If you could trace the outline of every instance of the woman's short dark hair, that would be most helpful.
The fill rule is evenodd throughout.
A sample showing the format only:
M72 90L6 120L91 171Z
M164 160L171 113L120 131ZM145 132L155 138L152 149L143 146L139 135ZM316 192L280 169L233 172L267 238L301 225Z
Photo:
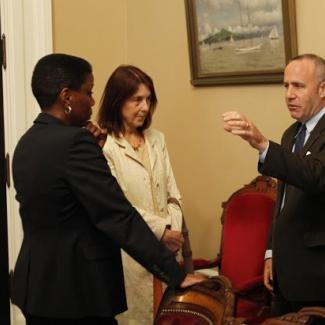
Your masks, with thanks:
M124 133L123 119L121 110L126 101L136 92L141 84L147 86L151 94L150 97L150 105L148 114L142 126L137 129L141 132L148 128L151 124L153 114L157 103L157 99L152 79L147 74L137 67L130 65L121 65L115 70L109 78L102 96L98 113L98 123L100 127L107 129L108 133L113 134L119 138L120 133Z
M59 53L55 54L50 54L43 57L37 62L33 72L31 84L33 93L42 110L45 110L54 104L59 94L63 88L69 88L73 90L79 90L81 86L85 81L88 75L92 73L92 68L89 62L79 57Z

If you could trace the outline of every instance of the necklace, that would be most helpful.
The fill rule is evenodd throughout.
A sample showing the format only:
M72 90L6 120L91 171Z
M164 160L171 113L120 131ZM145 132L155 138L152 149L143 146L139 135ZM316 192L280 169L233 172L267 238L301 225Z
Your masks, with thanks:
M137 151L141 146L143 144L143 140L142 138L138 138L138 139L137 143L131 143L132 148Z
M144 142L144 138L140 135L136 136L129 137L131 136L127 136L125 137L124 135L125 138L129 143L133 149L137 151L142 145Z

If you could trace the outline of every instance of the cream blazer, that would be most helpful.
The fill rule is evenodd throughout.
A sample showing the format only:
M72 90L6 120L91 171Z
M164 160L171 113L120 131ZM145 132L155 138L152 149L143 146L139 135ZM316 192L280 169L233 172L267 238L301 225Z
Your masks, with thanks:
M150 180L150 175L147 170L138 158L136 152L128 142L123 138L119 138L109 135L103 148L103 152L113 175L115 176L125 195L142 216L158 239L160 240L167 225L171 225L172 230L181 230L182 220L182 213L180 207L175 203L167 201L171 198L175 199L181 204L181 197L175 181L166 146L164 135L160 132L154 129L149 129L144 132L145 143L149 156L150 163L152 171L152 183ZM152 197L152 193L155 193L159 210L159 216L154 211L154 206ZM153 192L151 189L151 183L153 186Z

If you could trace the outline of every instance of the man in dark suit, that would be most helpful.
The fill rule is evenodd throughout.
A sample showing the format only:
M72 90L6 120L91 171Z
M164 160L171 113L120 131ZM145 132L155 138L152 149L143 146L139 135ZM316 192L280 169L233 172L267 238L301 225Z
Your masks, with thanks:
M297 310L304 306L311 305L325 305L325 115L325 62L321 57L311 54L305 54L292 59L286 67L284 76L285 97L290 116L297 121L285 131L280 145L269 140L249 121L242 115L236 112L226 112L223 116L225 130L241 137L245 140L254 148L258 150L260 155L258 168L260 172L278 179L278 197L268 249L266 253L265 269L264 274L266 287L274 291L275 296L273 308L274 313L278 315Z
M74 325L117 324L113 316L126 310L126 306L120 248L121 247L152 273L171 286L180 286L185 287L202 280L196 276L186 275L175 260L174 255L163 245L156 238L142 218L126 199L117 182L110 172L97 140L84 126L90 117L93 103L92 90L94 81L90 64L81 58L63 54L51 54L40 59L34 70L32 80L32 89L42 111L35 121L33 126L22 136L15 150L13 161L13 175L24 231L24 238L14 271L12 301L21 308L26 318L27 324L56 324Z

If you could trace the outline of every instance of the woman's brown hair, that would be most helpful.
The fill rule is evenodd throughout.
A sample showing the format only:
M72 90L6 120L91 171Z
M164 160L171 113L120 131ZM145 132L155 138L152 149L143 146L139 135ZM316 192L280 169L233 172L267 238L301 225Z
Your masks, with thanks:
M147 86L150 92L150 102L149 111L143 124L138 130L141 132L146 129L151 125L152 117L154 111L157 104L157 99L152 79L147 74L137 67L130 65L121 65L114 71L107 81L104 92L101 99L97 120L100 127L107 129L108 133L118 137L124 133L123 120L121 110L124 104L138 89L141 84Z

